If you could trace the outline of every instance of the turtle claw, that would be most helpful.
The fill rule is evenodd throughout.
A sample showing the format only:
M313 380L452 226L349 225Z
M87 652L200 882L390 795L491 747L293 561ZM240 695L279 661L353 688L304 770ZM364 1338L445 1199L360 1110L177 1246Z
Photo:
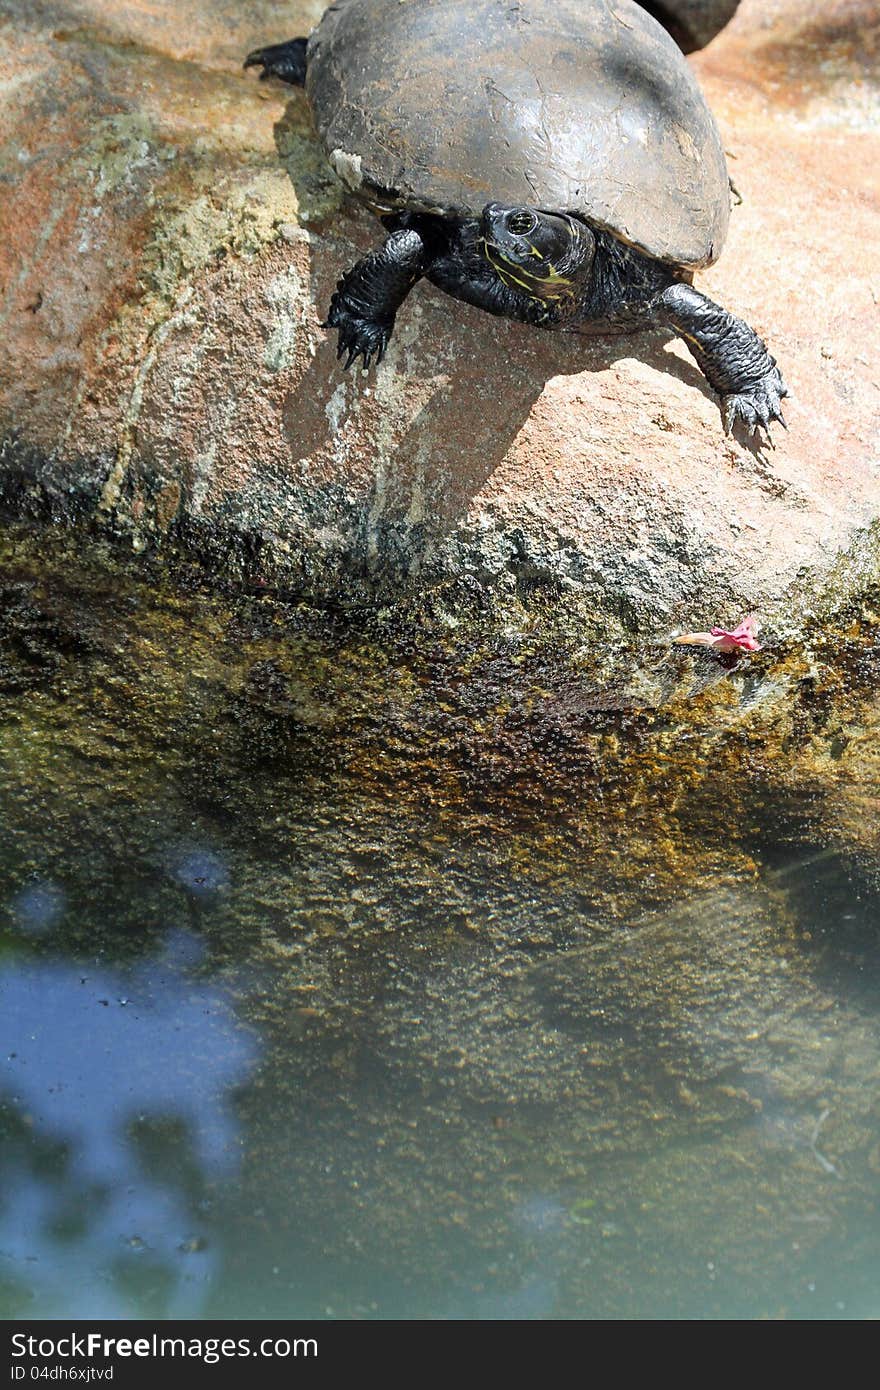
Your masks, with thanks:
M347 354L343 367L346 371L350 369L358 357L362 358L364 371L372 365L378 365L383 359L394 324L392 319L390 323L365 318L352 311L345 302L344 288L336 291L332 298L329 312L324 327L338 329L337 359L340 360Z
M261 81L274 77L288 84L300 86L305 84L307 39L301 38L278 44L266 46L248 54L243 65L245 69L257 65L263 69L259 75Z
M255 50L248 54L243 64L244 70L254 66L260 66L261 70L258 78L262 81L267 79L271 74L271 70L267 60L267 49Z
M755 383L735 393L726 394L722 400L723 419L725 434L730 435L737 423L741 423L751 438L765 443L775 449L771 433L771 424L775 421L787 429L781 408L781 401L789 392L775 363L771 370Z

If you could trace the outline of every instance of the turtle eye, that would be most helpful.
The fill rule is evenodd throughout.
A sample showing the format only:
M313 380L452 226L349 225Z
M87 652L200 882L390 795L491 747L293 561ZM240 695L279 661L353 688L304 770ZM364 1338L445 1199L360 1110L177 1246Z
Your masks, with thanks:
M507 226L510 233L517 236L525 236L532 232L537 225L537 219L533 213L526 209L516 209L508 215Z

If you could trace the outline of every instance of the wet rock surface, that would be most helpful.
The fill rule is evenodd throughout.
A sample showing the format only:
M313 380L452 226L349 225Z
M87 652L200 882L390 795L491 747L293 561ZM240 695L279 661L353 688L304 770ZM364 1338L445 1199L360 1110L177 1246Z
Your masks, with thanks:
M552 618L583 634L663 634L756 610L789 633L871 571L877 552L868 530L878 515L877 283L866 248L877 238L878 148L873 11L853 3L744 0L730 25L693 62L721 126L741 200L722 260L697 283L766 337L794 394L774 453L723 438L717 404L684 348L654 333L573 340L494 320L420 284L402 311L387 362L370 377L342 373L321 322L338 274L376 240L378 225L344 196L313 135L304 96L241 73L241 56L256 44L310 30L323 6L213 3L141 6L84 1L5 6L3 74L11 94L2 124L3 322L0 405L6 436L0 467L0 496L11 511L77 518L143 547L176 547L199 557L216 573L337 603L406 602L434 588L436 618L492 607L520 628Z
M0 546L0 1029L0 1157L4 1186L0 1310L7 1316L66 1314L98 1278L91 1314L375 1317L868 1316L876 1306L879 1046L877 983L878 592L806 645L761 654L662 710L610 715L578 706L576 686L554 691L546 665L404 641L363 626L317 628L312 613L257 595L231 602L140 561L96 567L71 538L9 531ZM21 1259L9 1234L18 1205L33 1217ZM77 1273L52 1291L57 1270Z

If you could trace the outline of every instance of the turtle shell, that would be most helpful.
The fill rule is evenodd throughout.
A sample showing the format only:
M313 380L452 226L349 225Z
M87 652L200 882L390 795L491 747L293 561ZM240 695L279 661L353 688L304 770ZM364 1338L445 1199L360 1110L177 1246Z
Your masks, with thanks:
M308 43L307 88L318 130L336 172L376 209L405 208L472 217L491 201L576 213L656 258L693 269L712 263L722 248L729 217L729 180L718 129L687 63L671 37L632 0L342 0L328 9Z

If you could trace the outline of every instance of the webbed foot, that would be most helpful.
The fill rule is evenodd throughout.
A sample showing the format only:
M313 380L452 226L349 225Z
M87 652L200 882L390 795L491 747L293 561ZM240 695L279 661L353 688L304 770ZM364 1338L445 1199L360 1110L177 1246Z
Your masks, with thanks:
M789 394L780 372L774 361L771 369L753 385L722 396L722 409L725 433L729 435L737 422L741 422L752 437L757 436L762 429L771 443L771 421L777 421L786 429L786 425L781 408L782 399Z
M260 80L275 77L291 85L304 86L306 71L306 49L308 40L304 38L297 38L289 41L252 51L245 60L244 67L258 66L262 68Z
M337 359L347 356L344 367L347 371L360 355L365 370L372 364L378 365L383 359L394 325L393 316L390 321L366 318L353 311L345 301L343 280L332 298L327 320L323 326L338 329Z

